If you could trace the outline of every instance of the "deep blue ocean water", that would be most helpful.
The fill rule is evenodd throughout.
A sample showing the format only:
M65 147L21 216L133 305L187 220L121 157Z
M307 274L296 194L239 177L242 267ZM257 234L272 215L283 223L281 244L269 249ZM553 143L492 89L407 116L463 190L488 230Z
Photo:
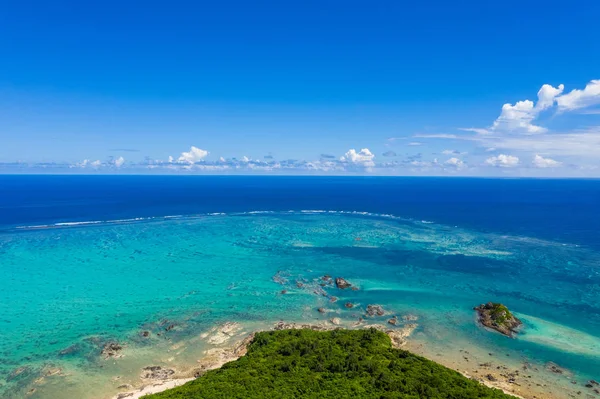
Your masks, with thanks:
M425 355L461 360L465 350L488 361L488 353L502 353L513 368L532 363L536 378L554 386L554 398L566 397L588 379L600 376L600 180L571 180L345 177L44 176L0 176L0 397L19 398L34 388L29 397L40 399L110 397L124 381L138 386L140 368L151 364L191 366L211 343L198 337L223 322L236 320L245 332L281 320L326 321L333 315L354 324L367 303L382 303L389 315L417 315L414 341L422 344ZM505 302L526 324L517 339L509 339L477 326L472 307L487 300ZM319 293L322 274L342 275L360 287L359 291L328 290L340 300L333 304ZM126 344L125 358L107 362L99 357L99 347L111 339ZM549 361L569 370L562 375L544 373ZM153 333L148 340L139 339L142 329ZM343 307L347 300L357 304L353 311ZM321 316L315 309L325 306L330 313ZM178 326L165 333L164 325Z
M432 220L441 223L497 233L528 235L600 248L600 180L504 179L395 177L309 177L205 176L37 176L0 175L0 226L9 227L79 221L104 220L173 215L185 215L214 212L277 211L309 209L359 211L397 215L408 218Z

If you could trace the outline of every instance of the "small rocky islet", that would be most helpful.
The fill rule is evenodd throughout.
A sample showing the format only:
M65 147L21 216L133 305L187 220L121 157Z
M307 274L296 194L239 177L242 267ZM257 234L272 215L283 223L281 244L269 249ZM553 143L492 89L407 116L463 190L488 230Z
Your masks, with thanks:
M515 317L505 305L499 303L487 302L489 303L481 304L473 309L477 311L479 323L486 327L494 330L508 337L514 337L517 333L519 327L523 325L522 321Z

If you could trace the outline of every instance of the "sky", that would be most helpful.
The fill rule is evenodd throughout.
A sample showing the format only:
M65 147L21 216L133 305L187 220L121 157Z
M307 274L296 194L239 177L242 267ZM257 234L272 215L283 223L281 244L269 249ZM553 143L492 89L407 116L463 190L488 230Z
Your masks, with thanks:
M281 174L323 174L574 177L600 177L600 2L593 0L561 2L523 1L486 2L480 1L252 1L112 1L94 2L33 0L5 2L0 13L0 173Z

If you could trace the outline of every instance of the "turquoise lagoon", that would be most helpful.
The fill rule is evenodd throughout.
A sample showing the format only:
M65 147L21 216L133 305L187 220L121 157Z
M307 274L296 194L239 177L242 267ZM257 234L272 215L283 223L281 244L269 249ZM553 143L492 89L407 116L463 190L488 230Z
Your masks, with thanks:
M204 333L225 322L240 322L243 334L257 328L269 328L279 320L313 322L338 317L351 325L361 316L367 304L382 304L389 315L413 315L419 318L410 344L435 360L458 364L466 350L477 359L487 356L515 368L526 364L538 371L537 379L552 385L553 395L559 398L583 389L585 381L600 377L600 254L592 248L530 237L485 233L453 226L375 214L351 212L299 211L216 214L52 225L11 230L0 235L0 396L6 398L110 398L122 384L138 385L141 367L158 364L180 369L193 366L211 344L202 339ZM472 307L487 301L505 302L526 324L515 340L478 327ZM355 291L326 288L326 292L339 298L334 304L320 293L319 278L325 274L342 276L361 289ZM123 358L105 360L99 355L103 344L114 340L124 344ZM548 364L557 364L567 372L557 375L546 370ZM317 308L326 307L330 312L322 316ZM151 332L148 338L141 337L141 331ZM346 310L345 302L358 305ZM372 321L385 323L389 316Z

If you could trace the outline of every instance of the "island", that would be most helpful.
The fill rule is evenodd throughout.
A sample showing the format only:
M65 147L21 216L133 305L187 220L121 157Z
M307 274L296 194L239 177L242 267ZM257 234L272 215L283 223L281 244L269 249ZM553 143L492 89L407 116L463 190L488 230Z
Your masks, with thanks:
M508 337L513 337L517 332L517 328L522 325L521 321L513 315L505 305L498 303L487 302L489 303L479 305L473 309L478 312L478 319L481 324L486 327L494 330Z
M497 389L487 387L450 369L407 351L393 347L390 336L374 328L359 330L343 330L317 331L310 329L296 329L261 332L256 333L245 355L176 388L144 397L148 399L203 398L381 398L473 398L505 399L514 398Z

